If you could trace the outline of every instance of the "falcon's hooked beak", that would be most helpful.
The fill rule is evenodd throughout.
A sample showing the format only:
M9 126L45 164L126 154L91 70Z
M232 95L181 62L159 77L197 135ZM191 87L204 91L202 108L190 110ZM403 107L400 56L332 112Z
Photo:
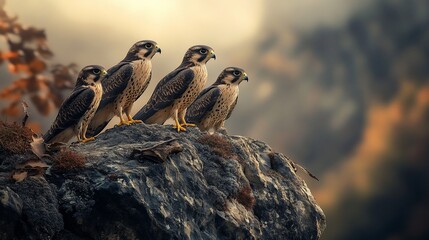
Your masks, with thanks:
M157 48L156 53L162 54L161 53L161 47L160 49L157 45L156 47Z
M248 82L249 80L249 79L246 73L243 73L242 80L244 80Z
M213 50L211 50L210 53L210 58L214 58L212 59L216 60L216 56Z

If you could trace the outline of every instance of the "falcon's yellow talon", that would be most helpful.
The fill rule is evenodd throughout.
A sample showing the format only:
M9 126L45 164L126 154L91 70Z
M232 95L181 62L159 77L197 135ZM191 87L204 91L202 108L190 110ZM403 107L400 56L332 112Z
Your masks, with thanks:
M84 143L95 140L95 138L93 137L89 137L91 138L85 138L79 142Z
M190 127L194 127L197 125L195 124L187 123L184 117L181 118L182 122L181 126Z
M134 120L131 116L127 114L128 122L129 124L138 123L143 123L143 121L141 120Z
M187 129L179 125L177 126L173 126L174 129L177 129L177 132L183 131L187 131L185 130Z
M121 119L119 124L116 126L129 125L131 124L123 119Z
M175 122L177 123L174 125L173 126L174 129L177 129L178 132L182 131L186 131L186 128L182 127L184 126L182 125L176 120Z
M134 123L143 123L143 121L141 120L134 120L133 118L133 120L129 122Z

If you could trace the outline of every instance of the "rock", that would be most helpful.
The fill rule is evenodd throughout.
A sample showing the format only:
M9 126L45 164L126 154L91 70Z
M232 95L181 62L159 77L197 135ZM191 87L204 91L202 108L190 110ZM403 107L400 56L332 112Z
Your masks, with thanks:
M15 228L19 223L19 220L21 216L23 204L21 198L13 191L8 187L0 186L0 226L2 226L2 230L0 233L0 239L4 239L8 237L8 236L12 236Z
M314 200L307 186L295 173L287 159L281 154L275 153L265 143L245 137L216 134L208 135L193 128L184 133L178 133L170 126L136 124L109 129L94 141L83 144L72 144L71 149L86 156L86 163L83 168L67 171L48 171L45 178L30 177L19 183L0 178L0 184L5 187L0 189L1 211L7 208L9 212L0 215L2 239L75 239L319 239L325 227L325 216ZM12 200L2 202L6 195L13 196Z

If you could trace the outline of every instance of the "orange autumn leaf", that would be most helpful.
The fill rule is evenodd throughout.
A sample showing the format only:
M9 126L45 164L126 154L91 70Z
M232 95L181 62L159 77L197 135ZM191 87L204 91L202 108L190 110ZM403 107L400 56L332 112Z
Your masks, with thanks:
M32 26L27 26L20 23L17 16L9 16L8 12L4 10L4 1L0 0L0 40L2 37L6 44L1 46L0 53L0 64L6 64L9 72L15 75L19 75L15 81L10 80L10 84L0 91L0 99L4 99L9 100L9 105L0 110L1 113L9 117L15 118L21 115L19 107L15 103L29 97L32 103L41 114L47 115L54 109L59 107L64 99L64 91L73 88L77 72L75 64L64 65L58 64L53 64L48 61L53 55L47 43L47 37L44 29L40 29Z
M12 179L17 182L21 182L27 178L28 174L26 171L15 171L12 176Z
M18 103L20 102L18 101L15 102L11 102L13 103L9 105L9 106L3 109L2 109L1 113L2 115L6 115L14 117L16 117L20 116L21 112L21 109Z
M27 88L28 82L25 80L27 79L18 79L13 82L12 85L0 91L0 99L6 99L10 100L15 101L19 100L25 92L22 92Z
M20 72L29 72L30 70L29 65L25 64L18 63L16 64L9 64L8 69L9 67L9 71L16 74Z
M41 125L39 123L33 122L29 122L26 124L26 128L27 126L30 130L31 129L32 132L36 134L40 134L42 131Z
M15 58L19 56L18 53L10 51L10 52L1 53L1 58L6 60L7 59Z
M40 73L46 70L46 64L42 61L39 59L35 58L30 62L28 66L30 72L35 73L35 74Z

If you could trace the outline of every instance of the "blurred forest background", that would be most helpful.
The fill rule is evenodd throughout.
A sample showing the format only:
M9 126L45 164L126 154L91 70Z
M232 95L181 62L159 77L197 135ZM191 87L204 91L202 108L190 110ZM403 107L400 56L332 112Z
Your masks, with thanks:
M109 67L120 61L133 43L142 39L156 40L164 52L153 59L153 78L148 90L134 106L134 113L146 102L157 82L179 64L186 49L195 44L207 44L215 49L218 60L208 63L209 83L213 82L222 69L228 66L240 66L248 72L251 81L242 84L238 106L227 124L230 133L244 135L268 142L276 151L284 153L307 168L320 178L318 182L302 174L327 217L327 228L322 239L429 239L429 113L429 0L300 0L278 1L271 0L202 2L197 0L169 1L104 1L0 0L0 95L1 121L19 121L22 117L20 100L29 102L31 127L39 133L46 131L56 115L58 107L73 87L77 71L85 65L98 64Z

